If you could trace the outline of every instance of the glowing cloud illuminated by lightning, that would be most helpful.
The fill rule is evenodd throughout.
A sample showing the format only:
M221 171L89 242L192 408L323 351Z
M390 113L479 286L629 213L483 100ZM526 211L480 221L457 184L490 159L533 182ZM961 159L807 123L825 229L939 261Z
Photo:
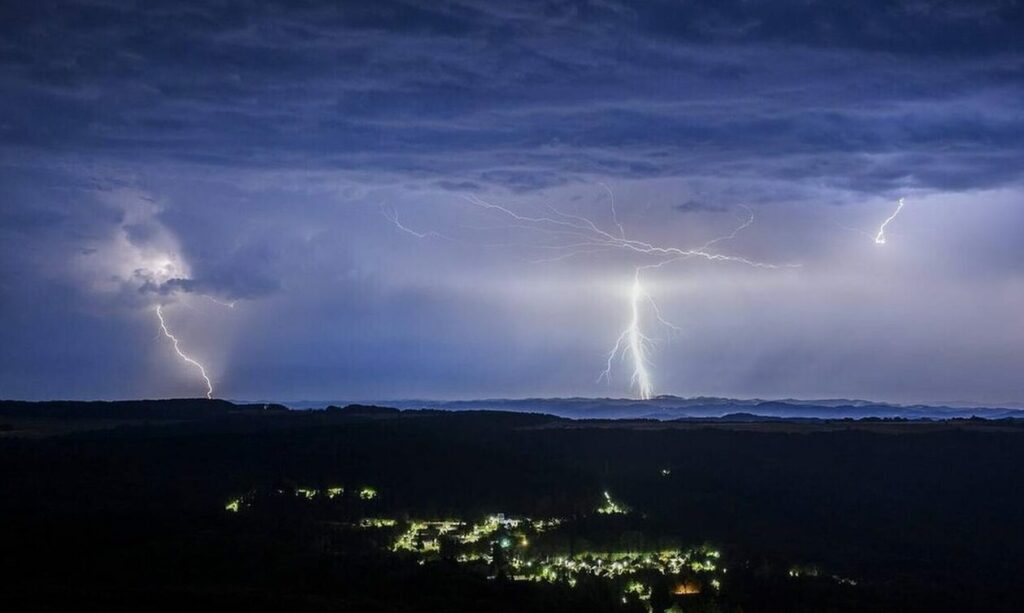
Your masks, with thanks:
M178 339L170 332L162 310L163 306L174 303L189 307L200 298L225 308L234 309L237 303L206 294L195 293L187 284L193 280L191 269L176 234L161 221L163 207L157 199L142 191L127 188L99 194L106 207L118 212L119 221L108 234L98 236L70 262L75 277L82 280L94 295L112 298L124 304L146 309L155 308L161 331L172 343L179 358L199 371L207 387L207 399L212 397L213 387L204 366L181 350Z

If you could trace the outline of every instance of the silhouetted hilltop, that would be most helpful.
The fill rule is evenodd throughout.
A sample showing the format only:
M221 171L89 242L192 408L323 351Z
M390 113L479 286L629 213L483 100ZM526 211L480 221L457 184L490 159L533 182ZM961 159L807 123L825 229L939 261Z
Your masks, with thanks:
M296 611L637 611L647 607L620 607L624 576L569 584L487 580L488 566L436 558L423 565L394 548L418 518L454 518L473 526L499 512L509 517L560 518L564 523L530 542L525 554L542 557L620 551L649 552L708 543L720 551L729 576L712 595L730 606L683 610L758 613L896 611L927 613L938 611L1023 611L1019 580L1024 548L1024 420L909 420L872 417L850 421L758 416L757 408L680 421L567 419L532 412L421 409L398 411L372 406L287 411L280 406L197 400L114 403L0 403L0 412L73 414L75 419L0 417L16 427L0 437L0 576L5 577L4 610L63 610L86 604L129 603L116 610L186 610L247 604L246 609L265 611L262 600ZM634 511L603 515L604 492ZM610 402L645 412L672 411L639 401ZM645 574L652 589L671 590L662 573ZM463 580L485 592L467 594L449 586ZM690 404L728 410L733 404L704 399ZM786 402L765 404L764 411L789 411ZM297 593L308 598L307 606L287 600ZM133 419L84 419L102 414ZM576 398L579 405L603 402Z
M49 401L39 402L17 401L0 401L0 416L17 418L80 419L197 419L229 414L274 411L288 411L286 406L275 404L235 404L228 401L216 399L166 399L160 400L116 401Z
M433 412L529 414L578 420L612 420L616 419L674 421L694 420L731 421L878 419L933 420L980 418L991 420L1024 418L1024 411L1012 408L932 406L928 405L897 405L845 399L811 400L741 400L724 398L660 396L649 400L602 398L546 398L443 401L404 400L387 402L389 406L355 403L343 405L306 402L293 404L292 409L317 409L298 413L317 413L324 419L357 417L368 418L396 417L402 414L426 416ZM227 415L252 414L286 414L290 408L282 404L256 403L239 404L217 399L168 399L127 401L50 401L46 402L0 401L0 418L27 419L39 418L73 420L204 419Z
M395 408L372 405L351 404L343 407L332 405L325 407L327 411L335 412L346 415L353 416L370 416L375 417L394 416L402 412Z

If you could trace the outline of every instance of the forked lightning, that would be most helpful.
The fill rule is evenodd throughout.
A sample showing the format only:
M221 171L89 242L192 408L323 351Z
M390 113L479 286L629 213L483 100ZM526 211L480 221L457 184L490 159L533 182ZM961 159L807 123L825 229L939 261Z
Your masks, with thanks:
M645 333L643 319L645 311L654 315L655 321L669 329L679 329L663 318L657 305L643 286L640 275L643 270L662 267L667 264L692 258L736 263L754 267L775 269L779 266L742 257L718 253L708 250L716 243L734 238L739 232L753 223L753 216L748 208L749 217L728 235L714 239L695 249L658 245L628 237L614 206L614 196L607 186L602 185L612 198L611 213L617 234L603 230L593 220L577 215L565 213L551 206L547 207L549 215L537 216L522 215L506 207L472 196L465 198L469 203L481 209L499 214L511 220L510 227L532 231L552 238L552 243L530 246L535 249L549 251L549 256L534 261L539 262L554 262L578 256L616 250L647 257L653 261L635 268L629 295L629 319L626 327L618 336L615 344L609 353L606 367L599 377L610 381L612 368L616 357L629 358L633 365L631 382L639 399L646 400L654 397L654 387L650 370L649 348L654 339ZM400 230L417 237L442 236L434 232L417 232L398 222L396 214L385 212L387 219Z

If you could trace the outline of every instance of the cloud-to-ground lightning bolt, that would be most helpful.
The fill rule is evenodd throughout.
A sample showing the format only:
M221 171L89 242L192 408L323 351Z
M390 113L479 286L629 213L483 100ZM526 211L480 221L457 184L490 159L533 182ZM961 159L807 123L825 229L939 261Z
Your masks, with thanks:
M212 400L213 390L212 383L203 365L183 352L180 348L178 339L169 331L162 313L162 305L156 305L156 312L162 332L166 337L172 341L174 351L185 362L192 365L198 369L207 387L206 397Z
M633 365L633 372L630 380L637 392L638 399L647 400L653 397L653 386L648 366L647 348L652 340L642 332L641 311L641 305L645 299L652 300L643 288L640 279L640 268L635 271L634 279L630 292L630 319L627 326L618 337L615 344L609 353L606 368L599 377L599 381L603 378L610 381L613 362L616 356L629 352Z
M464 198L471 204L481 209L499 214L511 220L510 227L528 230L547 236L556 242L552 244L532 245L534 249L550 251L551 255L533 261L538 262L559 261L578 256L616 250L646 257L654 261L635 267L629 298L630 314L627 326L618 336L615 344L608 356L606 368L598 378L610 380L612 366L616 357L629 358L633 365L631 381L639 399L650 399L655 393L650 371L649 348L654 339L643 332L642 309L647 304L658 323L673 330L680 330L662 317L660 310L641 282L641 272L690 258L737 263L758 268L780 268L776 265L710 251L715 244L733 238L741 231L753 223L753 216L748 208L749 217L728 235L716 238L695 249L657 245L628 237L614 207L614 196L607 186L602 185L612 197L612 219L619 234L614 234L601 229L593 220L581 216L565 213L551 206L546 207L551 214L544 216L527 216L475 196ZM430 235L441 236L432 232L418 232L398 223L396 215L385 212L385 216L401 231L422 238Z
M610 381L612 366L616 356L628 354L633 365L631 382L636 390L638 399L649 400L654 396L652 380L649 367L648 348L655 340L644 333L641 318L641 305L647 302L658 323L665 327L678 332L679 328L664 318L657 304L641 283L641 271L649 269L658 268L679 258L673 257L658 262L637 267L634 271L634 277L630 292L630 319L626 328L621 332L608 356L606 368L597 379ZM729 234L709 241L694 252L703 252L713 245L736 237L738 233L752 224L754 219L753 213L749 208L744 206L749 216ZM761 263L751 263L756 266Z
M886 239L885 230L887 226L900 212L904 206L904 199L900 198L896 209L881 225L874 239L876 244L886 244Z

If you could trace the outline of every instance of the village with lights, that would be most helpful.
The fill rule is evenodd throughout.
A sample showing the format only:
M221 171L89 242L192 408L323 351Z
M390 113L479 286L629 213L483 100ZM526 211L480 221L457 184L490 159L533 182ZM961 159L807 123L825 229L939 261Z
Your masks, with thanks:
M501 513L488 514L475 519L392 517L373 512L381 493L374 487L364 485L349 489L340 486L255 489L226 503L225 510L236 515L256 511L264 504L321 505L321 511L342 504L346 514L365 513L346 521L325 518L321 523L336 534L364 535L391 555L424 565L450 563L493 580L558 584L573 588L585 583L601 583L614 590L622 605L638 610L703 611L719 595L729 576L720 550L708 543L686 547L651 548L642 546L596 547L590 540L575 544L569 529L574 522L643 519L634 510L605 490L596 497L597 505L577 518L537 518ZM820 576L816 566L791 566L785 573L790 579ZM827 578L840 584L855 585L854 580L833 576Z

